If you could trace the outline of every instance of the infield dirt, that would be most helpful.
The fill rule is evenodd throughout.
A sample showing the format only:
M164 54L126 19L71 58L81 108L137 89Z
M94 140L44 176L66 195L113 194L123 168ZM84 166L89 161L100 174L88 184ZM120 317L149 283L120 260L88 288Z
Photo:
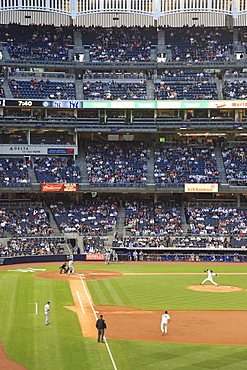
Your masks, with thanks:
M124 274L106 271L83 270L79 271L77 270L75 275L60 274L56 271L45 272L37 273L36 276L44 278L55 279L65 279L69 281L75 305L65 307L77 313L81 326L83 336L88 337L96 337L97 332L95 326L95 316L88 299L90 300L94 310L100 313L96 315L103 314L108 326L106 333L106 338L111 339L169 342L208 344L241 345L247 345L247 311L174 311L170 312L171 319L168 334L161 336L160 325L161 316L165 311L147 311L136 309L130 307L108 306L95 306L85 283L86 292L82 285L81 278L85 281L91 279L105 279L116 278ZM230 286L197 285L197 290L201 290L219 293L226 291L231 292L236 291ZM76 292L79 292L85 313L82 312L81 305ZM240 290L242 288L232 287ZM190 289L193 287L186 287Z

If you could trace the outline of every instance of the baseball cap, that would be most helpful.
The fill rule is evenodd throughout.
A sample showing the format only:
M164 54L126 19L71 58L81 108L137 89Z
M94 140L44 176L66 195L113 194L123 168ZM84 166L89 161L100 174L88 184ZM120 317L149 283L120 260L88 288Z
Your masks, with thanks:
M47 301L48 304L52 302L48 301Z

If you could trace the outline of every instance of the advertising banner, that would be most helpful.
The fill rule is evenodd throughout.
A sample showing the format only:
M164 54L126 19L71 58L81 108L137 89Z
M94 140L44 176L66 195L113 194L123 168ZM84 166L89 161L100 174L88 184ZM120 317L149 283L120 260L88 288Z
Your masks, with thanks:
M74 154L74 148L48 148L47 150L47 154L58 155L70 155Z
M218 192L218 184L199 184L195 183L197 184L185 184L185 192L192 192L211 193Z
M41 184L41 191L44 192L65 192L63 191L69 192L67 191L73 192L71 191L75 192L78 191L78 184L70 183L44 183L46 184Z
M86 260L99 260L104 261L104 254L86 254Z
M61 146L58 146L54 145L54 146L42 144L43 145L31 145L25 144L17 145L19 144L14 144L8 145L10 144L2 145L1 146L1 155L45 155L49 154L56 155L76 155L78 154L78 150L77 146L71 145L67 147L61 148Z

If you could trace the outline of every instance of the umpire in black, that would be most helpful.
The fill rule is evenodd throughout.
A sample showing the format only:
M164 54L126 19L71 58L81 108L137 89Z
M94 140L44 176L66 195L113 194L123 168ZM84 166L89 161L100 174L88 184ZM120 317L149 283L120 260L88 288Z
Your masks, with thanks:
M100 317L97 321L96 323L96 327L98 330L98 342L104 343L104 330L107 328L105 320L103 319L103 315L100 315Z

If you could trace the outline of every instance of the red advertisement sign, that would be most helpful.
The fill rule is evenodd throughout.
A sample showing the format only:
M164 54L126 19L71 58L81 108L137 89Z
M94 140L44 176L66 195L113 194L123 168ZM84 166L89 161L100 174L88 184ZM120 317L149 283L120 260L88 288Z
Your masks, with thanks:
M104 260L104 254L86 254L86 260L102 260L100 261Z
M60 192L67 191L71 192L71 191L75 192L78 191L78 184L70 183L48 183L50 184L46 183L45 184L41 184L41 191L46 192Z

